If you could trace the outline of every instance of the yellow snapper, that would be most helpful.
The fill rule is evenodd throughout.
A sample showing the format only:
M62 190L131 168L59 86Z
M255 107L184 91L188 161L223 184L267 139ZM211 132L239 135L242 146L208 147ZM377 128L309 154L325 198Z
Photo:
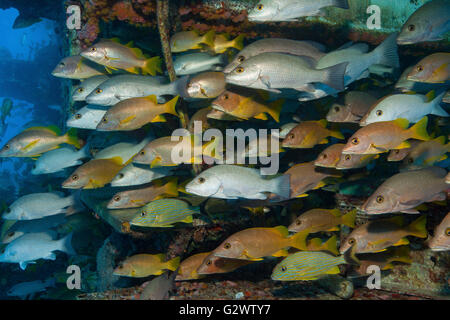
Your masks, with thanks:
M356 217L356 210L349 211L348 213L342 214L340 210L336 209L322 209L318 208L316 209L312 209L302 214L298 217L295 220L287 229L291 232L300 232L308 229L310 233L314 233L322 231L339 231L339 225L343 224L350 227L350 228L354 228L355 226L354 222Z
M114 271L114 275L139 278L146 277L152 275L158 275L162 274L165 270L169 270L174 271L178 268L180 261L180 257L177 257L168 261L165 261L165 254L139 254L131 256L124 261L120 263L118 267Z
M171 51L175 53L182 52L195 49L203 49L204 47L203 45L209 46L210 48L214 48L215 32L214 30L211 30L204 35L200 36L197 31L193 30L194 31L189 31L179 32L172 36L170 40L170 45Z
M160 57L154 57L147 59L139 48L132 48L132 42L131 42L123 46L117 38L112 39L104 39L90 47L81 53L81 56L92 61L104 66L109 73L112 73L110 69L115 70L121 69L132 73L139 74L139 70L142 70L142 74L148 74L155 76L158 72L162 74L161 65L162 61Z
M187 258L180 263L179 270L175 280L180 281L200 279L205 276L198 274L197 269L202 264L206 257L210 255L210 252L203 252L205 253L200 253L192 255Z
M366 154L368 155L361 154L363 155L357 154L342 154L340 158L340 159L336 165L336 169L341 170L351 169L362 168L369 164L372 160L379 158L379 154Z
M87 60L80 56L69 56L71 57L66 57L61 60L52 72L52 75L56 77L72 79L86 79L91 77L105 74L105 72L101 71L95 64Z
M261 97L254 93L243 93L241 94L228 90L224 92L212 102L212 107L217 110L224 112L238 118L246 120L253 118L263 120L268 120L267 113L277 122L279 122L279 118L282 107L285 101L283 98L270 103L265 103Z
M221 72L214 72L210 71L201 73L192 77L187 84L186 91L189 97L194 98L206 99L213 98L217 97L225 91L226 83L224 74Z
M423 141L418 143L412 148L404 159L403 163L409 170L414 169L418 169L424 167L431 166L435 163L447 159L446 153L450 151L450 143L445 144L446 140L446 136L441 136L429 141Z
M278 226L271 228L251 228L240 231L230 236L217 247L213 252L214 255L220 257L256 261L262 260L263 257L273 256L275 257L286 256L288 253L286 249L292 247L302 250L306 249L306 241L307 233L297 233L289 238L287 227L282 226Z
M324 252L320 252L300 251L290 255L278 264L277 264L272 273L271 279L281 281L316 280L325 275L330 274L339 274L340 272L338 265L347 263L343 255L336 257Z
M445 53L442 52L438 53L434 53L424 58L417 63L412 69L408 75L406 79L418 82L435 83L444 83L448 80L450 80L450 53Z
M164 104L158 104L156 95L152 95L147 97L137 97L124 100L111 107L105 114L100 122L97 126L97 131L130 131L138 129L151 122L167 122L163 114L165 113L179 116L175 108L179 97L178 96Z
M369 257L360 258L361 263L355 270L356 273L361 276L367 276L373 273L367 271L369 266L374 265L379 266L381 270L388 270L394 268L394 263L397 262L409 264L413 262L410 256L410 251L409 246L400 246L398 247L392 247L381 253L367 254L363 254Z
M335 168L341 157L343 146L344 148L345 144L338 143L332 145L328 147L319 154L316 159L314 163L315 167L316 166L331 168Z
M326 128L327 122L325 119L318 121L304 121L300 123L289 132L286 137L282 142L282 147L297 148L312 148L318 144L326 144L330 141L326 138L330 136L340 139L344 139L344 136L338 131L330 130Z
M62 135L60 129L54 125L46 127L30 127L14 137L7 142L0 151L0 157L36 157L45 152L59 148L60 144L65 143L73 145L77 148L81 148L80 141L75 133L77 133L76 129L70 129L66 134Z
M327 251L335 255L339 255L339 252L337 248L337 239L336 235L331 236L328 240L324 242L319 238L314 238L310 240L307 241L306 251Z
M202 163L202 155L208 157L217 158L214 152L218 146L219 138L202 145L201 142L195 144L195 138L193 135L189 137L183 137L180 140L172 141L171 136L163 137L153 140L140 151L133 160L134 163L143 164L150 164L151 168L162 166L176 166L182 163L175 162L172 157L172 152L175 148L188 152L190 151L190 155L188 155L183 163Z
M235 38L236 39L230 40L229 34L221 34L215 36L214 43L212 49L214 53L218 54L226 52L229 48L234 48L240 51L244 48L243 42L244 38L244 35L240 35Z
M401 216L397 216L393 218L371 221L358 227L352 231L345 241L341 243L340 252L344 253L348 250L352 250L353 253L372 253L385 251L387 247L406 245L410 243L406 236L413 236L421 238L427 238L426 223L426 215L423 215L409 225L404 227L404 218Z
M119 156L109 159L93 159L77 168L62 184L62 188L77 189L88 189L101 188L113 180L113 179L126 165Z
M428 117L424 117L412 127L408 129L409 124L408 120L402 118L391 121L378 122L372 123L360 129L354 134L350 138L343 150L343 154L376 154L386 152L392 149L398 149L409 148L410 144L405 140L412 139L416 139L426 141L430 139L426 129L428 121Z

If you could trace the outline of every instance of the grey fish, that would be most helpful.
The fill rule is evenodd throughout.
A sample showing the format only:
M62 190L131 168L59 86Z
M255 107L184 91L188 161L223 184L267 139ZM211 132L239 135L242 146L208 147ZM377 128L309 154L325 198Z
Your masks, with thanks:
M348 62L340 63L321 70L315 69L316 62L311 58L280 53L275 53L269 52L260 54L245 61L229 73L225 75L225 82L251 88L262 89L273 92L280 93L278 89L291 88L300 91L311 91L310 84L318 82L323 83L337 90L344 90L344 76Z
M166 272L163 274L151 280L144 289L139 299L142 300L167 300L169 297L169 292L174 289L174 281L178 271L178 269L170 274L170 272Z
M66 123L68 127L87 129L95 130L103 117L106 113L109 107L105 106L91 105L86 105L77 111L68 119Z
M153 168L153 170L147 166L143 167L136 164L130 163L125 168L121 170L118 174L111 182L111 186L115 187L120 186L131 186L145 184L157 179L170 175L172 168L168 167Z
M359 91L351 91L345 94L343 105L336 103L332 105L326 117L327 121L332 122L342 122L359 123L360 119L365 115L372 105L378 100L371 95L367 93Z
M261 0L254 9L249 12L248 17L249 21L261 21L265 22L272 21L296 21L296 18L311 16L321 16L325 15L323 8L331 6L347 9L349 8L347 0Z
M8 290L7 295L9 296L20 297L21 299L25 299L29 296L41 292L45 292L49 286L50 287L55 286L55 282L56 282L55 278L51 278L44 280L39 280L28 282L23 282L15 285Z
M79 85L75 86L72 92L72 100L75 101L84 101L89 94L97 87L102 83L107 80L109 79L109 77L105 75L98 75L89 78L81 82Z
M317 61L324 55L325 47L317 42L311 41L300 41L288 39L276 38L270 38L268 39L263 39L253 42L240 51L230 63L224 68L223 72L228 73L235 69L239 65L250 58L266 52L274 52L283 53L300 56L306 56L312 58Z
M87 103L106 106L114 105L119 102L126 99L138 97L143 97L151 95L156 95L161 102L160 96L167 95L178 95L186 97L186 87L189 78L187 76L179 79L176 81L171 83L167 83L167 79L159 76L125 75L120 75L113 77L102 83L89 94L86 98Z
M427 41L438 41L443 39L443 35L450 30L450 2L447 0L434 0L426 3L414 12L403 25L401 32L396 42L401 45L417 43Z
M219 67L226 63L227 59L226 55L219 55L213 56L207 53L203 52L197 52L188 54L180 55L175 58L174 64L174 68L177 75L187 75L210 70L216 71L221 68Z

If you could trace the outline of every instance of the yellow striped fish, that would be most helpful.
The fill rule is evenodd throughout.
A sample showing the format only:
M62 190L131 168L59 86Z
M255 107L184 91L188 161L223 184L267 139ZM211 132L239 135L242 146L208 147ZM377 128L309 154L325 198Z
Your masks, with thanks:
M194 214L199 214L199 208L191 208L187 202L177 199L160 199L151 202L143 207L139 215L132 219L129 224L144 227L172 227L176 223L181 222L188 223L192 223Z
M271 276L272 280L284 281L315 280L326 274L337 274L341 272L338 265L347 263L343 255L338 257L336 257L327 253L323 252L299 251L287 257L278 264L276 266L273 271Z

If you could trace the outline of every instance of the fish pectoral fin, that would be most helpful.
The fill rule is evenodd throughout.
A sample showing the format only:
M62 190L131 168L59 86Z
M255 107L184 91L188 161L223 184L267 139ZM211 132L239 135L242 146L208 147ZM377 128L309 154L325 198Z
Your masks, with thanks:
M340 229L340 227L339 226L335 226L327 230L328 232L335 231L339 231Z
M306 193L302 193L304 194L297 195L296 198L301 198L310 196Z
M265 120L268 120L268 118L266 114L265 113L261 113L254 116L255 119Z
M326 138L322 139L319 143L320 144L328 144L329 142L330 141Z
M38 139L34 140L28 144L23 148L23 151L26 151L30 149L37 144L40 140L41 139Z
M130 122L136 118L136 115L131 115L123 119L119 122L121 125L124 124L126 124Z
M155 167L160 166L160 165L162 161L161 157L155 157L155 159L151 162L150 167L153 168Z
M392 245L395 246L408 245L410 243L408 239L405 237L403 238L402 238L394 244Z
M153 118L151 122L167 122L167 121L164 115L158 115L154 118Z
M403 141L401 144L394 148L395 149L402 149L411 148L411 144L407 141Z

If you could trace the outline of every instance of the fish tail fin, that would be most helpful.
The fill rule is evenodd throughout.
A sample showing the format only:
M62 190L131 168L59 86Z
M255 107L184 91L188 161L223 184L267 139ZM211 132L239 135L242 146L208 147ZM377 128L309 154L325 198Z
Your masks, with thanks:
M232 47L240 51L244 48L244 44L243 43L245 36L242 34L241 34L235 38L232 42Z
M421 238L426 238L427 236L426 223L426 215L422 215L417 219L410 224L407 228L408 234L409 235Z
M176 257L166 262L166 267L168 270L175 271L178 267L180 263L180 257Z
M143 73L145 74L149 74L153 76L154 76L158 73L162 73L162 67L161 69L162 64L162 60L159 56L155 56L146 60L143 68L142 69Z
M357 209L354 209L350 211L343 216L342 217L342 224L343 224L351 228L354 228L355 226L355 222L357 211Z
M166 183L165 188L165 194L170 196L177 197L178 195L178 178L176 177L172 177L174 178L170 178L168 182Z
M81 147L82 140L79 139L77 135L77 129L75 128L70 128L66 134L65 135L66 143L70 144L74 146L78 149L82 148Z
M431 139L431 137L429 136L427 131L428 117L424 116L426 117L423 118L410 128L409 131L410 131L412 136L410 137L412 138L420 140L427 141Z
M336 235L334 235L328 239L322 246L322 248L324 251L328 251L334 254L335 255L339 255L339 252L337 248L337 239Z
M329 130L329 135L338 139L344 139L344 135L339 131L335 130Z
M176 110L176 106L179 99L179 96L176 96L165 104L165 113L171 114L176 116L179 117L179 115L177 111Z
M440 105L441 102L446 92L443 92L435 98L429 103L431 103L433 104L431 114L438 116L444 117L448 117L450 116Z
M333 1L333 6L344 9L349 9L348 0L333 0L332 3Z
M86 143L78 152L79 157L82 158L86 158L91 157L90 150L90 144L88 143Z
M71 232L65 237L60 240L59 241L59 246L60 244L59 250L64 252L68 254L69 255L76 255L76 251L74 250L72 246L72 242L73 232Z
M410 250L409 246L399 246L394 249L392 257L391 257L387 260L390 262L396 261L397 262L409 263L412 263L412 260L410 256Z
M271 185L270 192L278 195L286 199L290 198L290 176L288 175L281 175L281 176L274 178L270 179Z
M326 68L326 73L325 78L322 82L327 85L339 91L341 91L345 89L344 82L344 78L348 62L344 62L339 64Z
M307 245L306 241L307 237L309 234L309 229L305 229L293 235L289 238L290 240L290 246L296 248L300 250L306 251L307 249Z
M372 54L377 56L376 64L380 64L397 68L399 67L399 61L397 43L397 33L393 33L386 38L378 47L373 50Z
M277 122L279 122L279 119L282 108L285 101L285 99L279 99L269 104L269 107L267 113L269 113L272 118Z
M206 44L207 45L212 48L214 48L215 32L215 30L213 29L209 31L202 37L202 43Z

